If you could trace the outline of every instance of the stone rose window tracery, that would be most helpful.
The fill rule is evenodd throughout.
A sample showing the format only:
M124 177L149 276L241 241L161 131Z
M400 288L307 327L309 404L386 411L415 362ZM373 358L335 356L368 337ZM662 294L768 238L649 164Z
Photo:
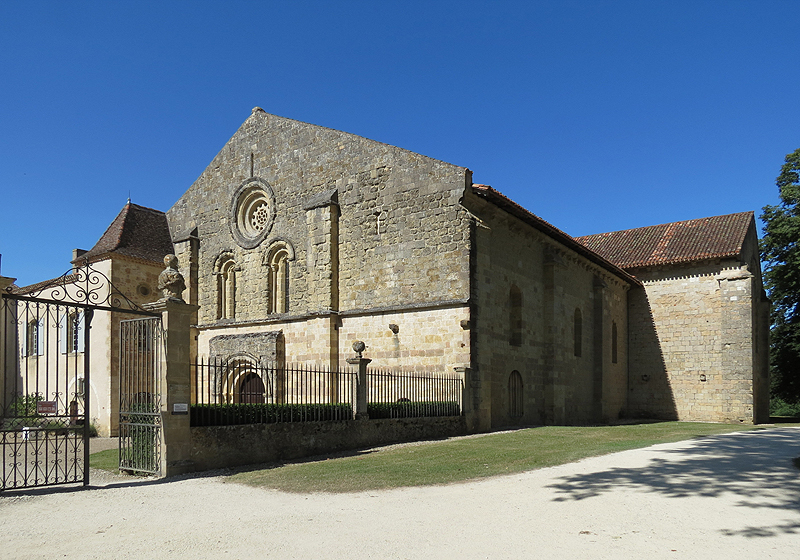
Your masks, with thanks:
M231 231L236 242L244 248L254 248L262 242L271 229L274 219L275 198L271 188L265 181L257 178L251 178L243 183L234 194L231 207Z

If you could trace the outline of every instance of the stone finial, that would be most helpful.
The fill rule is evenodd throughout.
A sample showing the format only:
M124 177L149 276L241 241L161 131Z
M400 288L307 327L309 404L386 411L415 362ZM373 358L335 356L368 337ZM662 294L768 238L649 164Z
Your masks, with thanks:
M183 302L182 293L186 288L184 278L178 270L178 258L173 254L169 254L164 257L165 268L160 274L158 280L158 288L161 292L163 299L177 300Z
M357 340L353 343L352 347L358 356L358 358L362 358L362 354L366 347L365 343L362 341Z

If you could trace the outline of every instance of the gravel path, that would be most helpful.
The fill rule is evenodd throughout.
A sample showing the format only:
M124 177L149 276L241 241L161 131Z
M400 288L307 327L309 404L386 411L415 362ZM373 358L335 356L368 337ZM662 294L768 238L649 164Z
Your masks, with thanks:
M800 549L800 473L791 460L800 455L800 428L782 428L717 436L608 455L561 466L463 484L347 494L291 494L226 483L223 476L183 477L167 482L94 473L93 486L86 490L48 489L8 492L0 498L0 548L3 558L401 558L654 558L795 559Z

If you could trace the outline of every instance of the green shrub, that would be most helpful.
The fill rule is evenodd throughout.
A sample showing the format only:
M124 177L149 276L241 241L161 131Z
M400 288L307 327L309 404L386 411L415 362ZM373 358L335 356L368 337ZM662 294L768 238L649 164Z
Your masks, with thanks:
M773 397L770 401L770 416L796 417L800 417L800 402L792 403L788 403L781 398Z
M202 404L190 406L190 422L192 426L213 426L291 422L322 421L343 420L352 418L352 408L350 404Z
M36 417L40 415L37 412L37 403L43 400L43 397L39 394L30 394L28 395L21 395L15 398L10 407L10 415L16 417Z
M368 403L367 407L368 413L370 419L426 417L459 416L461 413L458 403L454 401L402 401L391 403Z

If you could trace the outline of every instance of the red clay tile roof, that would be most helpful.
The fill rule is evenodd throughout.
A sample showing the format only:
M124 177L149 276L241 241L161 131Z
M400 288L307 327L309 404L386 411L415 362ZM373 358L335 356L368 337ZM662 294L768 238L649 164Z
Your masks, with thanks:
M128 202L92 249L75 260L74 263L81 263L86 259L91 260L104 254L113 253L161 263L164 257L174 251L165 213Z
M524 208L495 189L487 185L477 184L472 184L473 192L513 215L580 254L589 260L631 283L640 286L641 282L620 267L603 256L590 250L570 236L554 226Z
M738 256L741 252L744 240L754 216L753 212L738 213L599 234L574 238L579 242L622 268L627 269L662 264L672 264Z

